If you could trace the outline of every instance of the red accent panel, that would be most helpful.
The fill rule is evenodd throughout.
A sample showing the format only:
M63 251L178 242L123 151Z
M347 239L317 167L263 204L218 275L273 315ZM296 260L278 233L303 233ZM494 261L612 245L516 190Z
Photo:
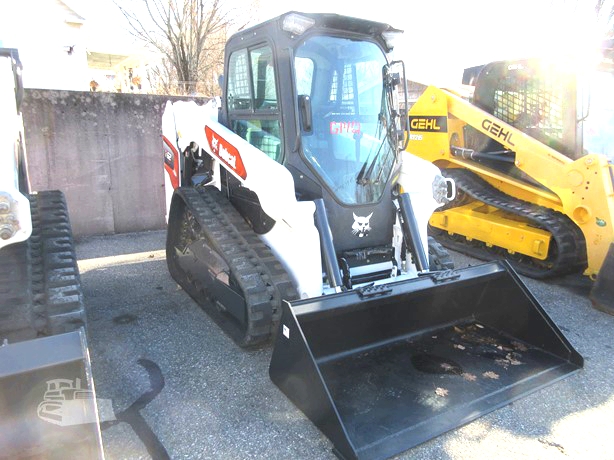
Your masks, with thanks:
M164 166L165 171L169 174L170 180L174 190L179 187L179 177L180 173L179 169L180 161L179 154L177 150L167 138L163 135L163 139L165 146L164 153L165 157ZM167 157L171 155L171 158Z
M240 155L236 148L208 126L205 126L205 131L208 142L212 152L218 158L241 178L245 181L247 174Z

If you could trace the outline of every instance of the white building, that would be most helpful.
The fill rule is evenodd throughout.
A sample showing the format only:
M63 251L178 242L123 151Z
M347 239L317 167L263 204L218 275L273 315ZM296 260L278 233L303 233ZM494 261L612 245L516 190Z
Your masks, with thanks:
M82 29L85 19L60 0L22 0L11 2L3 7L3 13L0 17L0 40L4 47L17 48L24 68L23 75L24 86L30 88L39 88L85 90L89 88L87 76L87 58Z
M100 91L147 92L148 88L145 67L152 58L151 54L146 54L134 45L134 40L123 40L118 37L118 15L122 15L112 2L104 0L94 2L82 0L10 0L2 9L0 16L0 46L18 49L23 66L23 80L25 88L89 91L93 85ZM86 20L88 15L94 18L97 27L92 26L90 31ZM129 35L123 30L122 38Z
M91 88L96 86L96 91L142 93L147 93L152 90L148 76L148 68L150 63L158 60L157 55L138 50L123 49L105 49L89 48L87 57Z

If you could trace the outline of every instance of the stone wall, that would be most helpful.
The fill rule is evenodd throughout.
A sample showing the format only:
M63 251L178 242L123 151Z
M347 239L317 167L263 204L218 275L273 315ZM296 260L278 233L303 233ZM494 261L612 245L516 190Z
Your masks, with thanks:
M65 193L75 236L80 236L162 229L165 225L165 212L161 118L166 102L177 98L167 96L26 89L22 108L32 190L60 189Z

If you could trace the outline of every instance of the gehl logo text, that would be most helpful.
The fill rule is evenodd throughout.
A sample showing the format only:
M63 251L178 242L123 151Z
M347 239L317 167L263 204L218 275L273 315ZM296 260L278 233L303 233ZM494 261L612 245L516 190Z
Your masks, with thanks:
M431 132L447 132L447 118L444 116L410 116L409 121L410 131Z
M513 133L495 122L487 118L483 120L481 125L483 129L492 134L498 139L502 140L506 142L511 146L516 146L512 141L512 137Z

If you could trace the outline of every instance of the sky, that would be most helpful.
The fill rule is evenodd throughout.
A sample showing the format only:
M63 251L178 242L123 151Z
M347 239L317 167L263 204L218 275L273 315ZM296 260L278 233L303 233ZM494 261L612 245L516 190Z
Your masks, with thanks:
M588 46L597 42L595 33L599 30L595 25L592 7L596 0L404 0L400 2L377 2L361 0L284 0L259 0L260 4L254 24L291 10L307 12L329 12L385 22L405 32L396 47L394 59L403 59L410 79L426 84L445 85L459 82L464 68L502 59L533 57ZM85 26L91 47L111 53L138 47L138 42L128 33L125 20L113 0L63 0L86 19ZM250 0L223 0L228 4L235 4L240 8ZM21 4L32 3L50 0L21 0ZM131 0L117 0L128 5ZM614 0L606 0L611 6Z
M427 84L443 85L461 82L462 69L496 60L531 57L589 46L597 42L596 33L599 29L594 23L593 0L435 0L425 1L405 0L401 2L379 2L360 0L284 0L261 0L256 20L260 22L291 10L307 12L324 12L341 14L384 22L404 31L403 37L397 46L394 57L404 61L410 79ZM72 0L94 9L93 14L84 13L99 37L113 23L116 29L123 21L113 0ZM247 0L225 0L240 6ZM114 32L107 41L119 37L122 33Z
M532 57L560 52L578 47L587 47L596 42L594 15L592 8L594 0L441 0L420 1L406 0L395 4L403 6L392 7L393 2L378 2L358 0L311 0L307 2L288 0L281 5L271 1L260 0L271 17L291 9L308 12L332 12L385 22L405 32L396 49L394 58L403 60L411 79L427 84L443 85L461 81L462 69L496 60Z

